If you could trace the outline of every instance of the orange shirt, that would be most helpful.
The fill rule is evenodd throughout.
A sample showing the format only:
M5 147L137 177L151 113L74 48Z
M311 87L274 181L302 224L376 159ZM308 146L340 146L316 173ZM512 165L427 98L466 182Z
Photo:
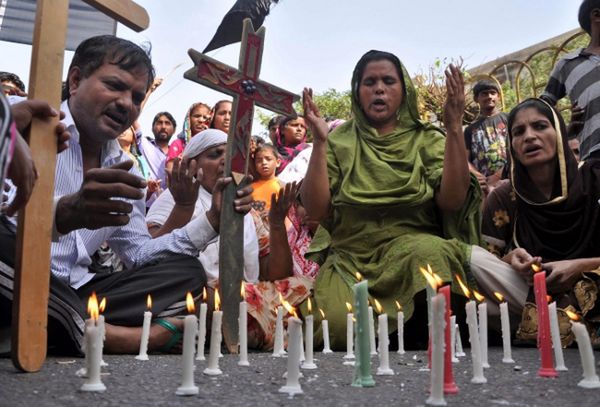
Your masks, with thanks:
M261 212L268 212L270 208L271 201L271 197L273 193L277 193L281 188L280 181L276 178L268 180L259 180L252 183L252 186L254 190L252 196L255 202L252 204L253 208Z

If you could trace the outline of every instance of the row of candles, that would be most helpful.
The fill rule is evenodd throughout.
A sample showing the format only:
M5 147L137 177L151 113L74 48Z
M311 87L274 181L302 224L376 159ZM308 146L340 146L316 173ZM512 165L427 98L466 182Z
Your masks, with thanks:
M429 305L431 388L427 404L438 405L444 404L444 395L458 392L452 373L452 363L455 351L455 321L451 316L450 289L429 267L420 269L429 284ZM347 351L344 359L355 366L353 385L361 388L375 385L371 372L371 355L376 354L373 310L368 301L368 282L357 273L358 283L353 286L355 315L351 304L347 303ZM305 317L306 335L302 331L302 322L291 305L280 297L281 305L277 307L276 329L273 356L285 356L283 320L284 306L291 315L288 319L288 363L287 382L280 391L294 394L302 392L298 379L301 359L303 369L316 369L313 354L313 325L312 304L308 298L309 314ZM538 311L538 345L541 356L541 367L538 374L543 377L555 377L560 370L566 370L562 354L555 303L548 304L545 283L545 273L538 268L534 268L534 288ZM190 395L199 393L193 378L195 353L197 360L204 360L207 308L205 290L197 319L193 297L189 292L186 299L189 314L184 318L184 335L182 361L182 384L177 390L177 395ZM487 356L487 305L483 296L467 287L457 275L456 280L467 298L466 311L473 368L472 383L486 383L483 368L489 367ZM99 306L94 293L87 306L91 317L86 323L85 343L87 379L81 389L85 391L104 391L105 387L100 380L100 371L104 333L104 318L100 312L106 302ZM572 328L578 342L584 373L579 386L590 388L600 387L600 381L595 371L593 354L588 333L584 325L578 322L576 314L570 313ZM222 339L221 330L222 316L218 291L216 289L208 365L204 373L210 375L222 374L218 364ZM379 359L378 375L389 375L395 372L389 367L388 318L379 302L374 300L378 315ZM247 337L247 307L243 282L239 309L240 366L248 366ZM511 353L508 305L500 293L494 293L500 303L503 344L503 363L514 363ZM140 351L136 359L148 360L147 349L152 313L151 296L147 300L148 310L144 314ZM400 304L396 302L397 308L399 353L404 354L403 337L404 316ZM323 353L330 353L328 323L321 309L324 345ZM551 347L554 351L556 369L553 364ZM470 298L473 294L479 304Z

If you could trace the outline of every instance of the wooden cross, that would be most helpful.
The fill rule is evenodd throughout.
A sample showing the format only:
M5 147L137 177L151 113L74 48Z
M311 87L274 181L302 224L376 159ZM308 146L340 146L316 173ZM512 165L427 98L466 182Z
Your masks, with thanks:
M28 205L19 212L15 266L12 329L12 362L18 369L28 372L39 371L45 359L47 348L47 323L50 269L50 253L53 224L52 212L56 158L56 140L54 136L54 129L58 122L58 117L48 122L37 120L32 121L29 143L39 176ZM60 106L61 84L69 5L69 0L38 0L37 4L30 73L29 97L46 101L58 111ZM130 0L83 0L87 3L134 30L141 31L149 26L149 18L146 10Z
M226 153L225 176L232 176L235 182L227 186L224 192L220 226L219 270L219 288L223 302L224 321L223 332L226 345L231 353L238 353L238 326L240 290L244 266L243 239L244 233L243 216L234 210L233 202L237 189L247 185L245 177L248 173L250 156L249 149L255 103L264 108L288 116L297 116L292 104L300 97L258 79L260 71L265 33L264 26L255 32L250 19L244 20L238 69L226 65L192 49L188 52L195 65L183 75L186 78L232 96L234 100Z

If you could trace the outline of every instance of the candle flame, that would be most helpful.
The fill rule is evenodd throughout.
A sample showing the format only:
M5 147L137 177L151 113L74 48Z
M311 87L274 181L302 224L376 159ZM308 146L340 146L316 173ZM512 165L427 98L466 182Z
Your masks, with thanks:
M485 299L485 297L479 293L477 291L473 290L473 294L477 301L479 302L483 302Z
M147 309L150 311L152 308L152 299L150 294L148 294L147 297Z
M346 302L346 307L348 311L348 313L351 313L352 311L352 305L350 303Z
M241 288L240 292L242 300L243 301L245 301L245 283L243 280L241 283Z
M572 321L576 321L580 320L580 317L575 313L571 311L567 310L564 312L566 312L568 316Z
M402 307L398 301L397 300L395 301L398 311L401 311L402 309Z
M552 302L552 297L549 295L547 295L546 298L548 303Z
M294 315L292 316L297 317L296 311L294 307L288 302L284 300L283 300L282 304L289 314Z
M435 280L438 287L441 287L443 284L443 280L435 273L432 274Z
M532 264L532 269L534 272L535 273L542 271L542 269L539 265L535 264Z
M103 297L103 298L99 305L99 313L103 313L105 311L107 302L106 297Z
M455 277L465 296L470 299L471 297L471 292L464 282L462 280L459 275L456 274Z
M186 304L188 312L189 313L191 314L195 312L195 306L193 297L191 293L191 292L188 291L186 295Z
M99 309L98 300L95 292L92 292L92 293L88 301L87 309L90 316L93 321L97 321L99 316Z
M311 315L312 313L312 303L310 298L308 298L308 311Z
M433 275L434 274L429 271L431 266L427 265L428 269L425 269L421 267L419 269L425 278L427 282L433 289L437 291L438 286L437 281Z
M499 301L502 302L504 301L504 299L503 295L497 292L494 292L494 294Z
M378 314L382 314L383 312L383 308L379 301L376 299L374 299L375 306Z
M221 302L219 293L218 289L215 289L214 308L215 311L219 311L220 309Z
M205 286L203 289L202 299L204 303L205 302L206 302L208 298L208 296L207 291Z
M323 310L319 308L319 311L322 317L322 319L325 319L325 314Z
M355 272L355 275L357 279L359 282L362 281L363 277L362 276L359 272Z

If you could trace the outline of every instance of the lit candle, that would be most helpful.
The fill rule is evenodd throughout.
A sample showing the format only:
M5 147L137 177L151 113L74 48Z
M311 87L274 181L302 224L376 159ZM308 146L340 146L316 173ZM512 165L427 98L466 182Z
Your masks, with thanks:
M309 315L305 319L305 347L306 351L305 360L302 365L302 368L307 369L316 369L317 365L314 363L313 352L313 336L314 318L312 314L312 305L311 300L312 299L308 298L308 309Z
M197 318L194 314L195 310L194 299L189 291L186 296L186 301L187 309L189 314L185 316L184 323L184 334L182 360L182 384L176 391L176 395L181 396L187 396L194 395L199 393L199 389L194 382L194 354L198 324Z
M556 302L553 302L548 305L552 340L555 360L556 364L555 369L558 371L568 371L568 369L565 365L560 335L558 320Z
M239 320L238 318L239 326L239 358L238 365L243 366L249 366L248 356L247 333L247 303L245 300L245 284L242 280L241 287L241 296L242 300L239 305Z
M431 379L430 395L426 402L429 405L446 405L444 398L444 359L445 335L446 299L444 294L440 293L433 297L431 303L432 307L431 332L431 372L430 381Z
M87 377L81 388L82 391L103 391L107 389L101 380L101 376L102 344L102 333L98 325L99 309L96 294L92 293L88 302L88 308L90 315L90 319L86 326L85 335L87 370Z
M467 302L465 309L466 309L466 313L467 323L469 331L469 339L471 346L471 352L473 375L470 383L479 384L487 383L487 379L485 378L481 361L481 346L479 340L477 317L476 303L473 299ZM471 295L470 291L462 281L458 275L455 275L456 279L465 295L469 299Z
M503 343L503 356L502 363L515 363L512 357L511 342L511 336L510 323L507 302L504 301L504 297L500 293L496 292L494 294L500 302L499 306L500 310L501 322L501 327Z
M451 345L450 349L451 353L452 363L459 363L459 360L456 354L456 316L452 315L450 319L451 337Z
M204 287L203 292L202 299L203 301L200 305L199 317L198 338L197 346L196 359L201 361L205 360L205 353L206 331L207 309L207 301L208 297L206 287Z
M377 355L377 351L376 344L374 321L373 308L370 304L368 307L368 315L369 331L370 353L372 355Z
M373 387L375 384L371 374L370 345L369 332L368 280L362 280L362 276L358 273L356 273L359 282L353 286L354 298L354 307L356 320L357 324L355 329L356 339L356 354L357 352L354 374L354 378L352 386L359 387Z
M284 313L283 306L279 305L276 309L276 314L277 314L275 335L273 352L272 356L277 357L282 357L286 355L286 351L284 349L284 344L283 315ZM279 295L280 303L283 303L283 298L280 292Z
M332 351L330 348L330 342L328 326L328 321L325 317L325 315L322 309L319 309L320 312L322 317L322 322L321 320L322 328L322 332L324 343L324 347L322 353L326 354L328 353L332 353Z
M376 375L394 375L394 371L389 367L389 351L388 316L384 311L382 306L377 299L374 300L378 315L378 327L379 349L379 355L380 365L377 370Z
M481 349L481 359L483 368L489 368L490 366L488 360L488 319L487 304L485 301L485 297L480 294L476 291L473 291L474 296L479 303L477 309L478 307L479 321L479 337Z
M100 364L102 368L109 365L105 362L103 358L103 348L106 335L105 318L102 314L105 310L107 301L105 296L100 303L99 308L98 326L100 330L101 340L100 347L101 345L101 354L102 356Z
M288 395L302 394L303 392L299 382L300 372L300 349L302 346L301 334L302 328L302 322L296 315L295 310L284 301L283 304L289 307L290 312L293 316L288 318L288 336L289 340L288 347L288 357L287 364L286 385L279 388L279 392L290 394Z
M135 358L139 360L148 360L148 356L147 352L151 321L152 319L152 313L151 311L152 307L152 303L151 296L152 295L148 294L147 299L147 311L144 312L144 316L142 328L142 333L139 351L139 354Z
M537 374L542 377L556 377L558 374L553 365L553 357L551 349L551 335L550 331L548 306L546 284L546 273L538 266L534 264L532 268L534 272L534 291L536 302L538 322L538 346L541 358L541 366Z
M566 311L571 321L571 326L577 342L583 369L583 379L577 385L584 388L600 388L600 380L595 369L595 360L589 335L586 327L583 323L575 322L580 319L578 315L570 311Z
M219 367L219 358L221 346L222 336L221 330L223 313L220 309L220 299L218 290L215 288L215 297L214 310L212 318L210 347L209 352L208 366L204 369L203 373L209 375L220 375L222 372Z
M452 355L451 346L450 317L452 312L451 309L451 300L450 296L451 292L450 290L451 286L449 284L439 288L439 293L443 294L445 298L445 305L446 309L445 318L445 327L444 331L445 335L444 368L444 393L449 394L454 394L458 393L458 388L455 383L453 374ZM443 283L440 277L434 274L434 275L438 281L438 286Z
M343 359L355 359L354 350L354 316L352 312L352 305L346 301L346 306L348 310L347 317L347 352Z
M397 322L398 344L398 349L397 354L405 354L404 341L404 314L402 310L402 307L398 301L396 301L396 305L398 309L397 316Z
M466 355L463 348L461 334L458 323L455 325L456 339L456 356L458 357L462 357L466 356Z

